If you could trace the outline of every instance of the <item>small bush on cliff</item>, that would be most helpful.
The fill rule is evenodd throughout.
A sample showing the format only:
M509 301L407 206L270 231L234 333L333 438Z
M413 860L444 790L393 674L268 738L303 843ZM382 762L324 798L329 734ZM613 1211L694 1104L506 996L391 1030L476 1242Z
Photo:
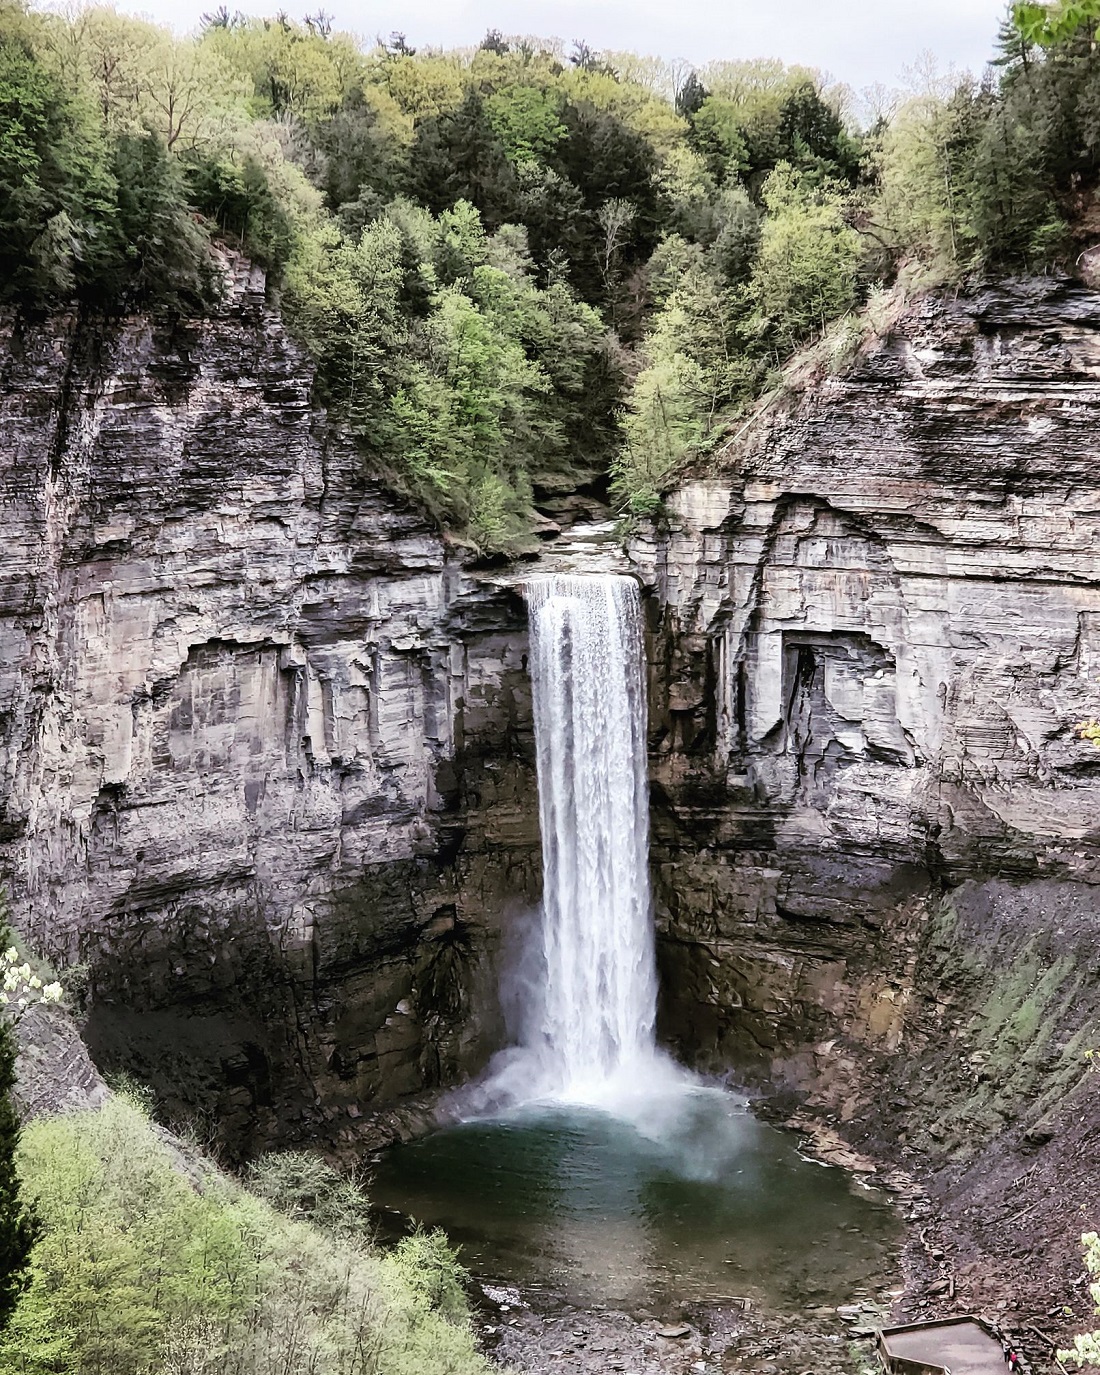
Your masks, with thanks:
M31 1283L0 1342L0 1370L6 1375L311 1375L474 1375L488 1369L475 1350L455 1258L441 1237L414 1239L394 1253L380 1253L341 1225L332 1230L280 1211L211 1167L186 1164L134 1103L118 1096L100 1110L33 1123L25 1131L18 1158L26 1189L35 1200L44 1229L31 1254ZM303 1167L289 1170L300 1195L291 1210L301 1214L310 1187L332 1196L334 1184L324 1170L317 1178Z
M306 1151L289 1151L264 1155L250 1165L246 1176L249 1189L287 1215L306 1220L323 1229L342 1236L367 1237L370 1231L369 1203L362 1180L348 1176L330 1165L315 1153Z

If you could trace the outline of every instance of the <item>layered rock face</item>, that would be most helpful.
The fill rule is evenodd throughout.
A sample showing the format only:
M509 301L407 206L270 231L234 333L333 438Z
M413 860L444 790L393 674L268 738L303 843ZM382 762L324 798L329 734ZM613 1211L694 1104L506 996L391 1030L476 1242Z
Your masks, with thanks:
M14 919L58 963L87 965L89 1042L101 1066L125 1065L154 1086L171 1112L210 1111L233 1151L346 1126L370 1107L473 1069L499 1039L492 966L504 916L538 897L538 850L524 611L515 593L476 581L417 513L364 477L361 460L311 403L312 371L264 300L262 277L241 264L224 311L206 323L161 330L144 319L112 327L72 318L31 325L8 320L1 335L0 737L3 847Z
M866 1071L869 1058L901 1080L961 1058L1018 1033L1033 1085L1080 1081L1087 1025L1096 1025L1100 863L1100 752L1078 735L1079 723L1100 713L1100 297L1072 284L1045 281L917 305L847 371L773 407L725 451L722 476L686 483L670 500L667 522L634 545L635 560L653 595L654 857L664 976L665 1032L682 1051L809 1094L853 1119L887 1086ZM1025 1004L1043 1029L1041 1053L1012 1019ZM987 1113L982 1132L1023 1110L1020 1083L1015 1108ZM1006 991L1003 979L1024 966L1032 972ZM1053 968L1077 971L1067 984L1048 979ZM914 1106L898 1086L897 1110Z
M6 321L0 343L0 473L5 541L0 549L0 838L15 921L58 964L86 966L88 1041L101 1068L126 1067L154 1086L172 1116L207 1114L234 1154L294 1139L359 1141L369 1111L474 1071L502 1040L495 968L501 943L539 897L539 847L521 570L476 574L413 509L386 493L313 403L311 370L264 299L262 280L242 265L224 311L200 326ZM666 1037L684 1054L783 1089L913 1150L963 1151L1015 1124L1021 1141L1072 1099L1099 1033L1100 752L1078 736L1078 722L1100 714L1100 478L1100 296L1048 281L917 306L846 371L770 408L728 449L720 473L674 492L667 521L632 546L633 565L649 591L653 842ZM564 541L548 561L560 567L611 567L608 546Z

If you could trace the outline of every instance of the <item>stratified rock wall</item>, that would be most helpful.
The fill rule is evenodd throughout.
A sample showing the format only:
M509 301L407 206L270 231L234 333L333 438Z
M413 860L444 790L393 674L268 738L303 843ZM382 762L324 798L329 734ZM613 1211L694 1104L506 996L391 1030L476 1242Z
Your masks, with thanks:
M514 593L475 582L419 514L364 478L361 460L312 403L312 370L265 302L261 276L240 266L225 310L203 325L7 320L0 335L0 781L0 830L15 922L59 964L87 964L90 1043L101 1065L127 1065L180 1114L203 1104L236 1150L322 1128L331 1134L375 1105L473 1069L499 1038L492 966L503 913L538 897L538 843L523 606Z
M998 927L995 960L1012 957L1048 929L1052 888L1076 914L1045 947L1045 968L1075 949L1089 974L1055 1041L1068 1046L1090 996L1096 1004L1095 936L1080 923L1100 894L1100 751L1079 737L1078 723L1100 713L1100 296L1049 279L916 306L848 370L772 407L726 452L722 476L687 483L670 498L667 520L632 551L653 597L654 854L664 975L666 1034L683 1049L777 1082L825 1092L845 1115L860 1112L856 1046L881 1054L913 1049L906 1007L925 996L919 969L931 911L956 886L1010 885L1015 936ZM954 1007L944 1029L966 1027L965 1007Z
M124 1066L153 1085L172 1114L208 1113L231 1150L354 1133L377 1107L473 1072L502 1038L494 969L500 944L539 895L537 809L520 569L477 576L417 513L364 476L362 460L313 403L311 370L264 298L262 279L241 265L224 311L202 324L7 321L0 336L0 844L15 921L57 963L86 965L88 1042L101 1069ZM1095 1006L1100 756L1076 728L1100 711L1100 478L1100 296L1048 280L915 307L847 371L771 406L728 450L720 475L687 483L670 498L668 518L631 550L650 595L654 869L661 945L664 1034L684 1053L797 1092L855 1122L886 1075L913 1081L897 1092L900 1140L925 1080L1033 1021L1040 987L1045 1041L994 1081L984 1059L981 1123L951 1117L973 1086L964 1074L942 1114L955 1137L991 1132L1042 1080L1072 1090ZM561 541L547 566L599 565L605 550Z

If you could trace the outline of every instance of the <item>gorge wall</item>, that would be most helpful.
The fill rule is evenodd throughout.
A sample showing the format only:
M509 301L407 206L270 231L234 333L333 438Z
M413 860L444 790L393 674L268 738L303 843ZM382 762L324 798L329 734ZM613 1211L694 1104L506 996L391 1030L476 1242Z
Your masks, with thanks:
M540 882L524 613L516 594L473 579L421 515L364 478L362 462L311 401L312 371L265 300L262 275L239 262L224 310L207 322L163 328L141 318L114 325L72 317L32 323L9 318L0 334L0 761L3 861L14 920L35 947L86 984L86 1037L101 1068L126 1068L153 1085L171 1116L210 1116L231 1152L320 1133L337 1138L374 1107L472 1070L500 1040L493 968L504 917L536 899Z
M224 310L201 325L5 320L0 341L0 762L0 855L16 924L85 991L86 1037L98 1063L151 1083L171 1117L209 1117L232 1155L295 1140L359 1141L368 1114L475 1071L504 1037L495 981L501 947L539 897L540 866L521 569L481 570L376 481L312 399L312 371L265 299L261 276L240 263ZM1100 753L1076 729L1100 710L1100 493L1095 444L1100 403L1100 296L1048 279L913 306L844 370L771 404L726 450L716 473L683 484L629 554L648 592L653 842L665 1036L686 1058L725 1069L836 1120L873 1154L948 1163L941 1186L971 1200L992 1178L990 1140L1023 1191L990 1203L991 1215L1015 1216L1048 1170L1071 1205L1100 1188L1095 1162L1068 1173L1041 1146L1054 1138L1083 1161L1100 1161L1088 1050L1099 1046ZM546 566L563 566L565 538L547 545ZM1061 1227L1070 1266L1074 1222Z
M1079 723L1100 714L1100 297L1077 285L1045 279L914 305L847 370L776 402L724 451L720 474L685 483L670 499L666 519L636 539L632 552L652 596L654 844L666 1035L686 1057L737 1071L840 1123L847 1139L904 1164L946 1163L937 1187L966 1207L974 1274L958 1297L977 1304L999 1260L1035 1254L1074 1277L1081 1268L1075 1241L1100 1189L1100 1117L1088 1053L1100 1039L1100 751L1079 736ZM1061 1154L1034 1154L1056 1138Z

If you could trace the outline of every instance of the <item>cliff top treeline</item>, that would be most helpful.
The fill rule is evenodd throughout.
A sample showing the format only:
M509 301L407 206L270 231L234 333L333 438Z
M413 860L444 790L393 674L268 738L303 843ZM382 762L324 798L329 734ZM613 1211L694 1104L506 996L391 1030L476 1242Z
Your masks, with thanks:
M400 36L369 50L331 29L327 17L249 19L220 10L188 39L101 6L50 15L0 0L0 294L26 313L77 303L94 312L202 312L215 307L221 284L210 241L230 241L265 266L288 319L317 362L321 396L357 435L374 466L428 503L451 529L484 551L516 550L528 539L535 502L607 477L625 509L652 510L671 472L715 442L731 415L760 393L792 351L905 273L926 282L959 280L964 274L1039 269L1071 260L1100 172L1100 67L1088 5L1021 6L1002 29L985 79L935 80L857 121L849 94L812 71L768 61L719 62L697 71L647 58L489 34L476 50L413 52Z

